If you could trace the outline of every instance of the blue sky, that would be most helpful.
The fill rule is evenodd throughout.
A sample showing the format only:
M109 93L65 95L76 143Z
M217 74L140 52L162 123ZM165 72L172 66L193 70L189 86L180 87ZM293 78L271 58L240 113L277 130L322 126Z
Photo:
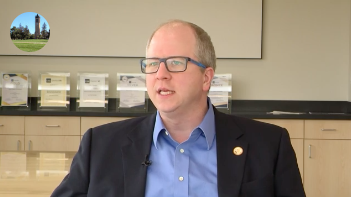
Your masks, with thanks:
M34 34L35 32L35 17L38 13L39 14L40 18L40 29L41 31L44 23L45 22L47 26L47 32L50 28L49 25L45 18L41 15L39 13L30 12L26 12L16 17L12 23L10 28L12 28L14 26L19 27L20 22L21 24L24 28L27 24L29 29L29 30L31 34Z

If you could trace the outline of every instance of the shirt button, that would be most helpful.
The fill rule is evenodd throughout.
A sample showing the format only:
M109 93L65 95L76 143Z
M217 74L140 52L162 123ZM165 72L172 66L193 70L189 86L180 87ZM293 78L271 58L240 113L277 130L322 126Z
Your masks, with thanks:
M179 181L183 181L184 179L181 175L179 178Z
M184 149L180 149L180 153L184 153Z
M166 135L170 135L169 134L166 130L165 133Z

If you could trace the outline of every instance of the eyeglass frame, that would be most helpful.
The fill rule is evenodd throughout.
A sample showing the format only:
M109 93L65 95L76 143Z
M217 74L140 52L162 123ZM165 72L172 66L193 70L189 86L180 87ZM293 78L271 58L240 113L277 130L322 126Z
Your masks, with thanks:
M207 67L201 63L197 61L192 59L192 58L184 56L168 56L170 57L162 58L144 58L140 60L141 69L142 73L146 74L150 74L157 73L160 67L160 65L162 62L164 63L166 68L168 72L176 73L178 72L182 72L186 71L188 63L189 62L191 62L200 67L206 69ZM165 61L172 58L184 58L186 60L185 65L185 69L181 71L170 71L168 68L167 62ZM149 59L157 59L159 60L159 64L157 70L154 72L147 73L143 72L143 61Z

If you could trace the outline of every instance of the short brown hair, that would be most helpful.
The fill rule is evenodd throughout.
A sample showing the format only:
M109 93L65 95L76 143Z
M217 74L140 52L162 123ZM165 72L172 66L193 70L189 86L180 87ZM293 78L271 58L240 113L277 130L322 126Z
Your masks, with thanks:
M207 32L197 25L193 23L181 20L171 20L169 21L164 23L159 26L152 34L149 39L147 43L146 50L148 50L151 41L155 33L162 27L167 25L182 24L188 26L193 30L196 41L196 48L195 55L198 59L198 61L205 65L207 67L212 67L214 71L216 68L216 57L214 47L210 37Z

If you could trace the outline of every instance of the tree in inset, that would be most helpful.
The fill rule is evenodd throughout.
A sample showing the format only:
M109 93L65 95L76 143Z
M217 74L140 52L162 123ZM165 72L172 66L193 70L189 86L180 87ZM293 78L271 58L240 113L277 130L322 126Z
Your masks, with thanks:
M16 26L13 26L10 30L10 35L12 40L16 39L16 28L17 30Z
M48 37L48 35L47 26L45 22L44 23L42 27L41 35L43 39L47 39Z
M28 25L27 24L23 31L24 38L22 39L26 39L24 40L30 39L30 35L31 35L29 31Z
M22 39L20 40L24 39L24 28L21 24L20 22L18 29L19 31L18 32L19 36L18 34L18 39Z

